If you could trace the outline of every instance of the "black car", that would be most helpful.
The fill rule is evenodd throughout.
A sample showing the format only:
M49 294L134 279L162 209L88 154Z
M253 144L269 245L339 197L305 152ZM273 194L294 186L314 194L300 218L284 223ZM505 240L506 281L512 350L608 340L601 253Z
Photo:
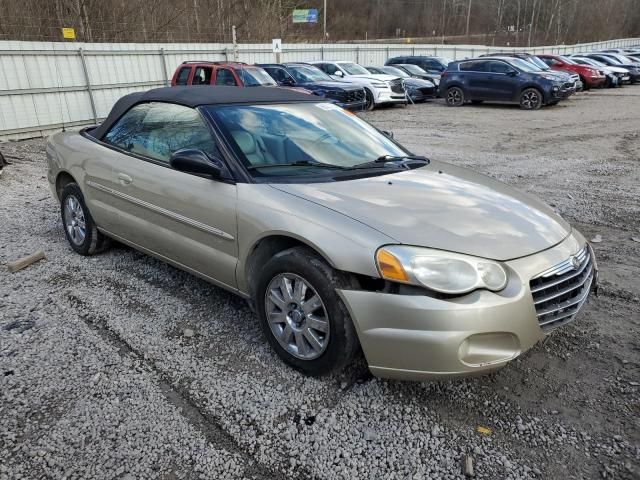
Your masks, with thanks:
M439 74L445 70L450 62L450 60L443 57L433 56L401 56L388 59L384 65L409 64L416 65L424 70L428 73L434 73Z
M405 71L394 66L372 67L364 67L370 72L376 74L384 74L397 76L403 79L405 89L412 102L417 103L426 101L429 98L434 98L437 93L437 85L432 82L433 81L417 78L413 78Z
M539 109L543 105L552 105L569 96L574 90L573 83L560 81L557 75L543 72L528 62L518 58L502 57L488 57L452 62L443 73L439 89L440 95L445 98L447 105L452 106L460 106L469 100L473 103L480 103L484 101L493 101L517 103L524 109L529 110Z
M351 83L336 81L313 65L301 63L289 63L285 64L258 64L281 86L289 86L302 87L321 97L331 100L339 106L352 110L364 110L366 106L366 98L364 88Z

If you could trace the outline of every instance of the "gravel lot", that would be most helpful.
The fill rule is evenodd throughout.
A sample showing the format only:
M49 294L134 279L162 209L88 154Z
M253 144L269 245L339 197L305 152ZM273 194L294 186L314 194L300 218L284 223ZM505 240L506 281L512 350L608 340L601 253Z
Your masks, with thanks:
M581 94L555 107L525 113L516 107L482 105L451 109L436 101L414 107L385 109L365 115L374 125L394 131L397 138L418 153L476 169L544 198L589 238L602 237L594 246L601 267L601 289L576 320L497 373L473 379L430 383L406 383L375 380L362 363L335 377L308 379L286 367L267 346L255 317L240 299L138 252L120 245L89 259L74 254L64 239L58 208L47 189L43 140L0 144L0 149L12 163L0 178L0 265L43 247L48 259L12 275L0 266L0 478L238 479L399 479L462 478L461 457L473 455L477 478L640 478L640 98L640 86ZM492 429L488 436L476 432L478 425Z

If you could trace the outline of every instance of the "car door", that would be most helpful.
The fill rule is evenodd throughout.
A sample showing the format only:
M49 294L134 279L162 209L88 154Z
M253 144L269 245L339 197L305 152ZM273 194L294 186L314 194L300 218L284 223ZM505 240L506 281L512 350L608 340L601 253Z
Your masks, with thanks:
M516 69L504 61L492 60L485 63L486 74L484 80L485 87L484 88L486 98L491 98L497 100L502 100L506 101L514 98L519 80L514 76L508 74Z
M485 70L485 61L477 60L479 61L472 61L460 63L459 70L464 78L465 82L466 96L470 99L482 99L486 98L486 85L484 68Z
M103 141L112 148L113 154L109 157L111 176L92 186L110 195L110 206L117 218L110 233L145 250L180 266L185 267L225 286L235 288L235 269L237 257L236 186L231 182L219 181L174 170L169 163L171 153L183 148L195 148L203 151L216 160L227 171L210 129L198 110L179 105L157 102L135 105L106 134Z

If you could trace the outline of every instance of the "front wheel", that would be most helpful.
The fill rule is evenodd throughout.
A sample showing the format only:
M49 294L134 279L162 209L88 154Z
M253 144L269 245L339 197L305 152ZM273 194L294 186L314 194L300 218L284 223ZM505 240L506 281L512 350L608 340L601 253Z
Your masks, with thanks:
M446 102L448 106L457 107L463 105L465 100L464 93L462 89L458 87L450 87L446 93Z
M370 111L374 109L375 105L373 94L370 90L366 89L365 90L365 109L366 111Z
M539 109L542 105L543 101L542 95L537 89L533 88L527 88L521 93L520 100L520 108L527 110L535 110Z
M286 363L308 375L319 376L338 370L351 362L359 348L356 332L347 310L336 289L354 287L353 281L346 274L334 270L313 251L305 247L295 247L276 254L264 265L257 285L255 302L264 334L276 352Z

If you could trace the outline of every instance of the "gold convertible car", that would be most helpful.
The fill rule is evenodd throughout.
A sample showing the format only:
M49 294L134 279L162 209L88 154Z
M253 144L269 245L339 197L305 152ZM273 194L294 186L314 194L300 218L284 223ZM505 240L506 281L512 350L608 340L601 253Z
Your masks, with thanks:
M66 237L74 251L87 256L105 248L110 237L247 298L259 316L266 338L283 361L306 373L318 376L341 368L362 351L373 374L383 377L417 380L478 373L504 366L554 329L573 320L598 280L594 253L582 235L539 200L478 173L416 155L358 117L318 97L277 88L195 87L164 88L127 95L118 101L102 125L53 135L47 143L48 179L59 204Z

